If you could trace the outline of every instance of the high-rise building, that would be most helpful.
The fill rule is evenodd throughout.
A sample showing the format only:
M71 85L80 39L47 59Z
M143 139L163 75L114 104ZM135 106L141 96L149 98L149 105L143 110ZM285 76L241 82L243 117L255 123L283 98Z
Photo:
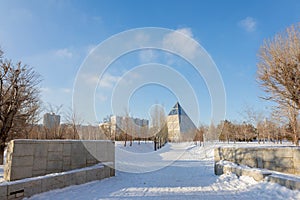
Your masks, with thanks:
M53 113L46 113L45 115L44 113L43 122L44 127L46 127L48 129L52 129L57 128L60 124L60 115L56 115Z
M197 130L196 126L186 113L179 103L177 102L172 109L167 117L168 136L168 140L172 142L189 141L193 140L194 137Z

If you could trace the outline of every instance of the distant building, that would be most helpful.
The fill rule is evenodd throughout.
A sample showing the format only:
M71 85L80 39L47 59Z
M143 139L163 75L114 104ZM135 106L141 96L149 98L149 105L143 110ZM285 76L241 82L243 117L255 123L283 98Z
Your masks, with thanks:
M172 109L167 117L168 136L168 140L172 142L189 141L193 140L195 133L197 130L196 126L186 113L179 103L177 102Z
M106 135L110 137L110 139L114 139L119 136L123 133L126 132L131 135L133 136L137 136L142 137L143 131L148 131L149 125L149 120L145 119L136 118L121 116L115 116L115 115L104 121L103 123L99 124L99 126Z
M44 113L43 122L44 127L48 128L46 129L50 129L57 128L60 124L60 115L56 115L53 113L46 113L45 115Z

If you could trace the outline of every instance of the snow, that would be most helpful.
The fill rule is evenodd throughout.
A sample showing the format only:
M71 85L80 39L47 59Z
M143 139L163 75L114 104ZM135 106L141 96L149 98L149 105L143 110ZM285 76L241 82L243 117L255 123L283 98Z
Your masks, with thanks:
M4 177L4 165L0 165L0 183L5 181L3 175Z
M4 176L4 165L0 165L0 183L1 183L5 181ZM5 148L3 156L3 163L6 163L7 149L8 148Z
M151 143L142 143L139 145L135 143L131 146L124 147L122 143L116 142L116 151L127 152L130 157L124 158L116 157L119 167L124 167L126 171L117 171L116 176L111 178L92 182L81 185L73 186L36 195L30 198L30 200L59 199L71 200L82 199L91 199L95 200L104 199L114 200L121 199L155 199L159 200L166 199L171 199L175 200L184 199L252 199L300 199L300 191L293 191L274 183L264 182L257 182L252 178L245 176L238 177L233 174L224 174L220 176L214 175L213 158L213 148L224 144L209 143L202 147L196 146L192 144L168 144L156 153L150 152L151 146L153 147ZM135 162L138 166L128 165L129 161L133 161L137 154L142 155L138 157L140 160ZM251 145L241 143L236 145L240 146ZM136 170L136 173L132 173L126 172ZM152 166L147 168L148 165Z
M272 174L273 177L277 177L282 178L289 180L295 181L300 183L300 177L297 175L292 174L288 174L276 171L265 169L256 168L252 168L248 166L240 164L238 165L235 163L229 161L221 160L218 163L224 166L227 166L242 169L250 171L255 171L267 174Z

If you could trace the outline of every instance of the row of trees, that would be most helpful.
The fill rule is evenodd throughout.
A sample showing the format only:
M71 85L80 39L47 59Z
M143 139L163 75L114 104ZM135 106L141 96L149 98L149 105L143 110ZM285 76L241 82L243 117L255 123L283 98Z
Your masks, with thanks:
M79 139L86 140L106 140L107 136L101 131L97 125L76 125L75 132L74 129L74 125L72 124L61 124L54 129L55 128L49 129L48 129L42 125L36 124L35 124L28 133L24 134L24 132L17 132L14 134L9 134L8 141L12 139L70 139L75 140Z
M235 142L239 141L248 142L256 141L259 143L272 142L282 143L283 140L291 140L291 135L289 131L289 126L282 127L271 121L267 120L262 121L258 123L257 127L249 123L244 122L242 123L233 123L225 119L222 123L220 123L216 129L216 133L218 134L220 141L225 141L229 143L230 141Z
M236 142L241 141L245 142L256 141L263 144L266 142L282 143L283 140L290 141L295 143L294 138L294 133L293 126L295 125L290 123L289 119L274 109L267 117L264 113L254 109L253 107L246 106L242 112L240 116L243 121L241 122L226 120L221 121L219 124L215 125L213 123L209 126L205 125L201 125L198 130L200 134L196 134L196 137L203 136L202 141L213 141ZM295 129L300 130L300 123L298 118L296 123L298 127ZM195 138L195 141L201 141L201 139Z

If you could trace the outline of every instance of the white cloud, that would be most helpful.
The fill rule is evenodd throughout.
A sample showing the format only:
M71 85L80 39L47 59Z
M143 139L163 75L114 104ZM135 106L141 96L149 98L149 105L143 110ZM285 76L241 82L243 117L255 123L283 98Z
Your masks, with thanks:
M51 92L51 89L47 87L41 87L40 90L43 94L44 93Z
M143 44L149 41L150 38L149 35L143 32L139 32L139 33L135 35L135 43L138 44L140 43Z
M179 53L181 56L190 58L194 58L196 55L197 47L197 43L189 39L194 37L190 28L184 28L176 30L176 31L166 35L163 40L163 44L164 48L172 50ZM180 33L182 34L177 34ZM189 37L191 38L186 38Z
M109 73L105 73L101 78L96 74L82 74L80 78L85 81L85 83L89 85L90 86L94 86L96 87L98 83L98 88L103 89L112 89L117 82L121 79L121 77L117 75L113 75ZM136 78L133 74L132 78Z
M72 58L73 54L72 53L69 49L65 48L63 49L59 49L54 52L55 55L59 57L66 58Z
M141 50L139 54L139 58L142 63L154 62L157 57L157 55L156 55L154 50L148 49L146 50Z
M99 78L97 75L90 73L82 73L81 75L80 73L79 79L83 81L90 86L96 86L98 84Z
M143 79L143 74L142 74L135 72L134 73L134 69L129 71L125 72L122 77L120 77L118 85L119 84L126 84L128 86L134 84L136 84L137 81L141 79Z
M248 32L252 32L256 30L257 24L256 20L254 18L250 17L246 17L245 19L239 21L238 24L239 26Z
M184 34L190 37L193 37L193 34L190 28L180 28L182 29L177 29L176 31Z
M40 91L45 94L46 93L50 94L51 93L59 93L57 92L61 93L70 94L72 91L72 89L68 88L54 88L46 87L42 87L41 86Z
M60 90L64 93L71 93L73 91L69 88L61 88Z
M114 85L120 78L119 76L114 76L108 73L107 73L103 75L99 83L99 87L102 88L107 88L109 89L113 87Z

